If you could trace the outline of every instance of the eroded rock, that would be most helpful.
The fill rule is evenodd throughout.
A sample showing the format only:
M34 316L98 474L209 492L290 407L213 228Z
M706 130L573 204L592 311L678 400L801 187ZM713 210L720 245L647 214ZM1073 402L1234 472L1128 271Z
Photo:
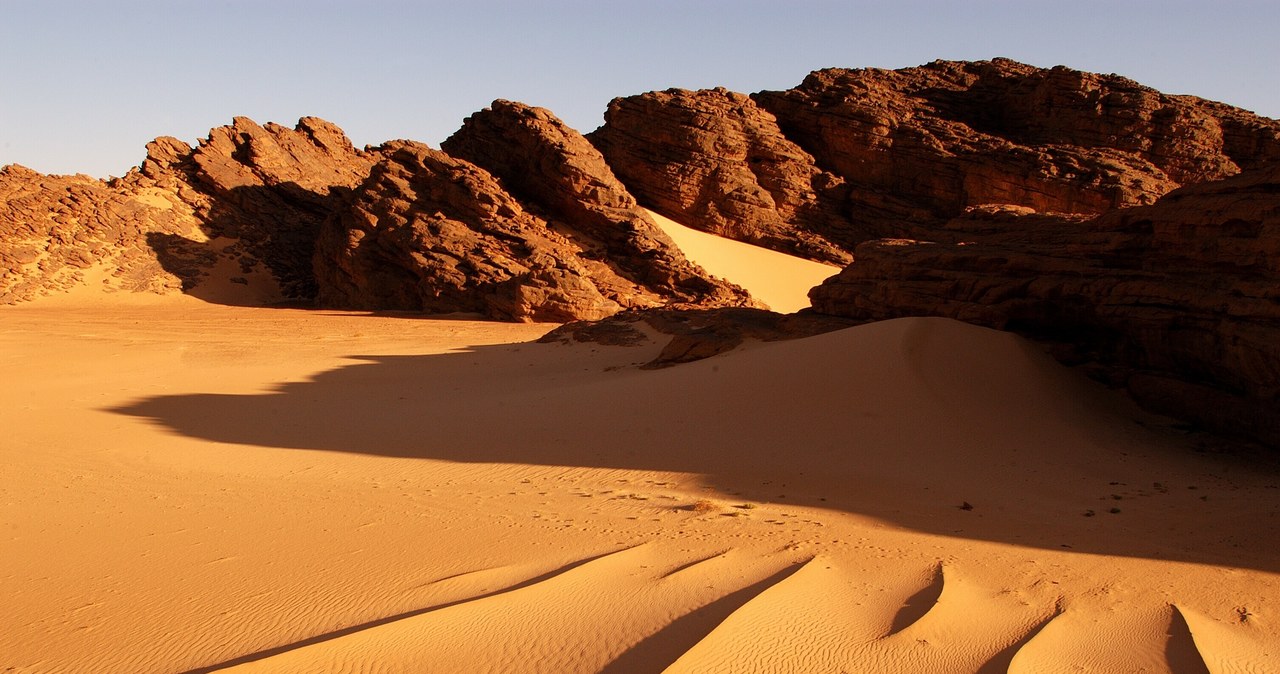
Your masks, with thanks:
M1062 362L1082 366L1100 378L1130 391L1137 400L1162 413L1190 420L1218 432L1247 436L1280 447L1280 167L1279 163L1224 180L1180 188L1149 206L1122 209L1091 219L976 211L952 223L954 230L975 238L958 244L897 240L870 241L856 249L857 261L809 293L815 311L862 321L908 316L944 316L1019 333L1045 343ZM989 227L1001 233L984 237L980 232ZM1027 217L1039 220L1024 226L1017 221Z

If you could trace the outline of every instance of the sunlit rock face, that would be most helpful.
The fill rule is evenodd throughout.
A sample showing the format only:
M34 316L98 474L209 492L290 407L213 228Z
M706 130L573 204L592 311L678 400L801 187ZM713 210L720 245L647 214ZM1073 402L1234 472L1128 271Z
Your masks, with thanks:
M1004 59L981 62L938 62L902 70L832 69L813 72L796 88L744 96L720 89L699 91L669 90L616 99L609 106L603 127L589 135L618 175L643 204L692 227L816 259L845 263L857 244L879 237L954 240L942 225L971 207L1004 203L1043 212L1096 215L1114 208L1147 204L1183 185L1221 179L1280 159L1280 123L1226 105L1188 96L1166 95L1122 77L1081 72L1062 67L1043 69Z

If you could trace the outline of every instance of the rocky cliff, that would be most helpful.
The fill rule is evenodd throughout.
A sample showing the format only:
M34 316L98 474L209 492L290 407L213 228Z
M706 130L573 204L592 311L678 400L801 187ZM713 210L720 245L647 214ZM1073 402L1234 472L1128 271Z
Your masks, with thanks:
M262 265L270 278L279 285L282 299L310 300L318 293L311 268L312 252L320 224L367 175L380 154L376 149L357 150L338 127L315 117L302 118L294 129L270 123L262 126L240 116L229 126L216 128L193 149L175 138L160 138L147 145L147 156L139 168L122 179L125 190L156 189L177 195L195 215L208 241L195 241L153 236L150 242L171 268L178 267L195 251L213 251L247 271ZM188 278L188 285L198 285L200 278Z
M1221 179L1280 159L1280 122L1191 96L1168 96L1119 76L1085 73L1064 68L1042 69L1003 59L985 62L939 62L902 70L832 69L813 72L795 89L744 96L720 90L655 92L612 101L603 127L589 136L640 202L674 219L719 234L823 260L838 260L863 241L885 237L934 238L947 235L941 226L974 205L1011 204L1045 212L1098 214L1113 208L1146 204L1182 185Z
M647 206L682 223L726 237L822 261L844 264L851 260L848 250L863 238L846 231L846 222L837 211L842 180L817 168L811 155L783 135L774 117L747 96L722 89L699 91L668 90L612 100L606 112L604 126L589 135L619 176Z
M1039 215L1013 209L977 209L948 223L948 232L966 241L952 244L902 240L871 241L856 248L857 262L809 293L817 312L863 320L922 315L944 316L1023 334L1047 345L1058 358L1125 389L1146 406L1218 431L1258 439L1280 447L1280 163L1221 180L1181 188L1146 206L1119 209L1091 219Z
M579 250L577 256L591 264L608 268L597 276L616 275L653 296L645 304L662 297L664 302L691 303L706 306L742 306L750 304L740 288L709 276L706 271L688 261L680 250L637 204L633 196L616 177L597 149L584 137L545 109L498 99L491 106L470 116L459 130L440 145L445 152L486 169L530 210L546 220L549 228L569 238Z

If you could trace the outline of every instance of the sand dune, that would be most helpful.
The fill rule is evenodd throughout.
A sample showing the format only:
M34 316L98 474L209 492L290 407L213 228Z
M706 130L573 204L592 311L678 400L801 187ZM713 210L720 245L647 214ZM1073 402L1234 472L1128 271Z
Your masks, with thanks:
M1188 447L1188 440L1009 335L936 318L889 321L792 342L753 345L712 359L657 371L634 369L660 348L532 343L548 326L211 305L180 297L137 303L75 299L0 309L0 421L5 429L0 505L1 672L387 671L618 672L1263 672L1280 670L1280 563L1270 542L1280 539L1280 475L1238 458Z
M783 313L791 313L810 306L807 291L840 271L839 267L791 256L768 249L724 238L685 226L655 212L648 211L649 215L690 259L695 261L712 274L739 284L774 310Z

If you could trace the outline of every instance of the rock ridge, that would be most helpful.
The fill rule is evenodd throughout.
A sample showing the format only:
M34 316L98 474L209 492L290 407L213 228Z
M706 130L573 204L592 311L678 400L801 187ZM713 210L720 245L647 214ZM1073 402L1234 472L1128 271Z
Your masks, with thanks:
M880 239L857 247L857 262L809 292L815 311L861 321L909 316L944 316L1025 335L1044 344L1062 362L1083 367L1095 377L1125 389L1147 407L1218 432L1280 445L1280 163L1217 181L1182 187L1149 205L1115 210L1091 219L978 209L949 223L953 232L998 232L959 243ZM1026 217L1039 220L1024 226Z

